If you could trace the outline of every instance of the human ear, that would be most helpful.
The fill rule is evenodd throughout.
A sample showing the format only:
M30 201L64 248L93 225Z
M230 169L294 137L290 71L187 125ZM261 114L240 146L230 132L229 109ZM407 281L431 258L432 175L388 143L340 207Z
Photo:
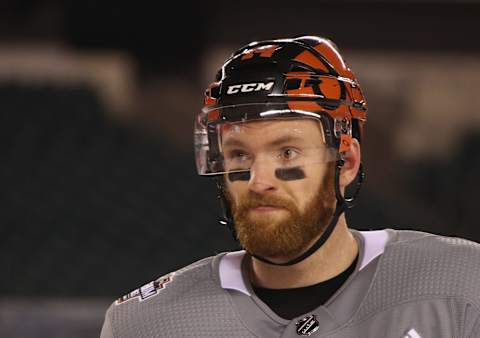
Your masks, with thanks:
M353 138L348 149L344 154L343 158L344 160L344 164L342 167L340 174L340 180L339 182L340 188L344 189L348 185L353 182L357 175L360 166L361 160L361 150L360 145L357 139Z

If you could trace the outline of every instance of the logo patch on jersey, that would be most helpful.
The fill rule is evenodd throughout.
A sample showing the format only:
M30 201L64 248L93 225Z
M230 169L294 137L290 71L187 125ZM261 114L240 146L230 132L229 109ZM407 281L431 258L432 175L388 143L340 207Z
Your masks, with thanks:
M319 329L319 323L317 320L315 315L309 315L300 320L296 323L297 330L296 331L298 335L305 336L309 336L315 332Z
M171 273L152 282L148 283L141 287L125 295L116 300L115 305L119 305L128 301L132 299L137 298L141 302L158 294L161 290L165 288L166 286L173 278L174 273Z

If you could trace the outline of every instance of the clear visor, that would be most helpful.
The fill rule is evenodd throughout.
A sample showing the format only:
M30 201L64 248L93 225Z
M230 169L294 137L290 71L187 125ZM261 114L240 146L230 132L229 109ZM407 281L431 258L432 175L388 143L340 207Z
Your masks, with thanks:
M288 169L304 169L310 166L322 164L339 159L338 151L334 148L327 145L320 116L316 118L299 115L294 117L258 118L235 122L226 122L204 123L206 119L200 116L195 127L195 150L197 170L200 175L214 175L228 173L240 173L258 169L274 171Z

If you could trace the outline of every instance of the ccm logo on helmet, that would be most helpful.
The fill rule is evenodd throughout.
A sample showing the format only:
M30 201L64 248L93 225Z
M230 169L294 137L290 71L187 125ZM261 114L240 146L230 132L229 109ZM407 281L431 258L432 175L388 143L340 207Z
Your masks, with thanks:
M233 85L229 86L227 90L227 94L229 95L239 93L239 92L244 93L263 90L271 90L274 84L273 80L272 82L265 83L261 82L255 83L249 83Z

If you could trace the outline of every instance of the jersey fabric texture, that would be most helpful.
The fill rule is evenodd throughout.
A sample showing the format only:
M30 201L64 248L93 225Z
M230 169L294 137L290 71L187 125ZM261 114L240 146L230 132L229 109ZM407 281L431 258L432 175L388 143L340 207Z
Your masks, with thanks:
M281 318L255 295L245 273L245 251L226 253L204 259L135 290L113 303L107 311L101 334L101 338L140 337L295 337L303 336L338 338L480 338L480 245L467 240L405 230L358 231L350 229L359 245L359 258L354 271L345 282L326 302L315 309L291 320Z

